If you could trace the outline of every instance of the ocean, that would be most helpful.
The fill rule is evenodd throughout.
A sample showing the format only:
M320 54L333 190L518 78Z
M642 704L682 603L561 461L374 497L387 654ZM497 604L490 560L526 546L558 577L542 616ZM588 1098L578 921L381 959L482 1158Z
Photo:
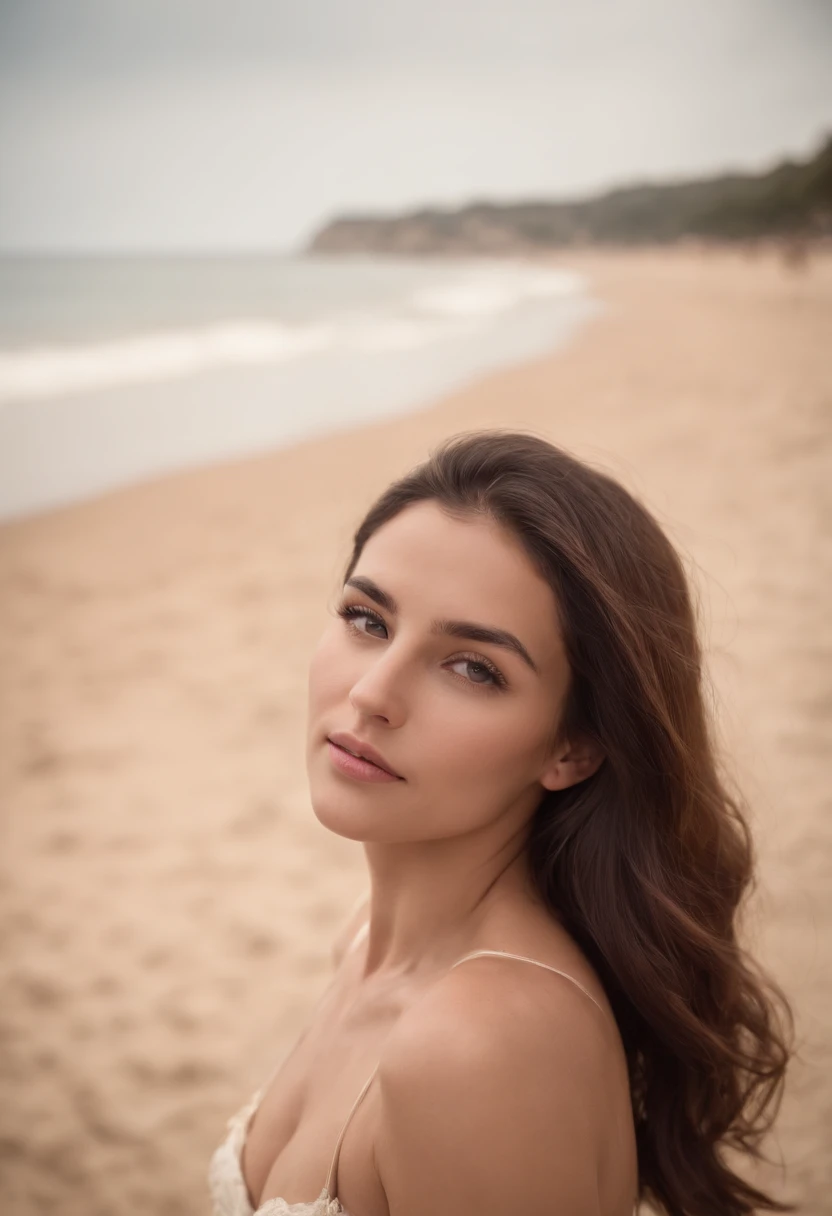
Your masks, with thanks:
M490 370L529 358L560 345L597 307L580 277L554 266L518 261L353 258L223 257L20 257L0 257L0 517L8 519L57 507L160 474L277 448L320 433L346 430L371 420L411 410Z

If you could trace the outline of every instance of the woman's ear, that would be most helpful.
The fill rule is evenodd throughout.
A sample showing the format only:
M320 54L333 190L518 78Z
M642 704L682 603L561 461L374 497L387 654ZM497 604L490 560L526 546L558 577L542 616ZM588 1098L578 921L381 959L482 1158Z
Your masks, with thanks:
M589 736L582 735L561 739L549 759L540 778L541 784L548 790L565 789L582 781L593 775L603 763L604 754L598 742Z

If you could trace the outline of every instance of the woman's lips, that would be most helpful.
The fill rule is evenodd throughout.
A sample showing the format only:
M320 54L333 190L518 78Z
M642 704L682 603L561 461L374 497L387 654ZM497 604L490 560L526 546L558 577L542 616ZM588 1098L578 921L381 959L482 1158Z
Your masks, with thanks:
M343 748L327 739L327 745L331 762L338 771L352 778L368 782L396 782L403 779L386 771L368 760L354 756Z

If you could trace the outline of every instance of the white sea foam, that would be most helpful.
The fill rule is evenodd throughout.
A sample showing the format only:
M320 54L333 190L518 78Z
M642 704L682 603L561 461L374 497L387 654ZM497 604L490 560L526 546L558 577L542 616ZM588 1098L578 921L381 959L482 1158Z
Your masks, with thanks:
M414 306L425 312L459 318L489 318L508 311L529 300L573 295L583 290L584 284L580 276L564 271L551 269L539 270L509 266L490 269L480 274L470 274L447 283L418 291L413 297Z
M145 332L116 339L68 345L35 345L16 350L0 350L0 403L50 398L137 384L174 380L221 368L280 364L330 352L378 353L415 350L446 339L471 333L528 300L577 294L584 287L579 277L563 271L505 264L451 271L434 286L419 290L384 311L349 312L314 323L294 324L263 318L244 318L196 327Z
M581 280L552 268L500 261L429 261L199 260L191 262L152 260L0 261L0 519L58 506L160 474L259 452L397 414L434 399L471 378L560 345L595 308Z
M131 384L174 379L215 367L272 364L311 354L324 348L331 338L326 326L290 327L278 323L256 320L231 322L195 329L150 332L114 341L80 345L31 347L20 351L0 352L0 401L41 398Z
M445 322L432 322L404 316L390 316L386 317L353 315L342 320L332 335L332 348L369 354L390 351L407 351L424 347L456 332L456 327Z

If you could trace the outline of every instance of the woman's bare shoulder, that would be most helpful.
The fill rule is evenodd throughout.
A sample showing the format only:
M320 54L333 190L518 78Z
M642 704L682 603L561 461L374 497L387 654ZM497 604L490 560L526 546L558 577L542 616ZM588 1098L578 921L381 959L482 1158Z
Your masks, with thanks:
M464 954L428 985L400 1017L386 1041L379 1064L380 1080L400 1078L405 1090L414 1075L434 1062L442 1070L449 1054L462 1066L466 1060L487 1069L497 1081L504 1067L512 1068L523 1054L528 1063L536 1058L550 1074L566 1069L585 1091L604 1097L613 1089L629 1102L629 1081L624 1049L614 1015L599 977L569 935L554 921L508 916L483 927Z
M404 1013L385 1042L379 1068L380 1112L375 1154L392 1212L406 1216L429 1210L437 1216L462 1211L548 1210L554 1201L572 1214L632 1213L636 1174L636 1156L628 1071L621 1037L599 978L582 952L559 924L510 917L487 926L458 964L440 975Z
M391 1211L440 1213L473 1210L471 1188L474 1178L480 1211L541 1210L556 1197L570 1213L597 1213L597 1186L614 1132L611 1125L609 1070L616 1048L604 1024L606 1017L581 990L547 971L507 959L483 956L450 970L400 1020L385 1047L380 1067L381 1128L375 1150L383 1186L402 1200Z
M601 979L582 950L560 922L547 910L538 905L531 907L522 904L510 906L482 927L467 954L477 956L467 959L450 973L457 978L458 991L462 976L471 977L478 973L481 983L492 983L503 991L508 987L521 995L540 994L547 1002L562 994L565 1009L573 1008L586 1012L587 1004L595 1004L601 1015L600 1021L615 1026L614 1017Z
M614 1017L601 982L579 953L522 938L498 947L476 947L431 984L399 1020L385 1053L386 1062L412 1060L437 1043L465 1052L485 1049L493 1059L504 1044L510 1047L516 1034L526 1044L537 1031L547 1043L553 1037L606 1067L612 1057L621 1057L623 1050Z

